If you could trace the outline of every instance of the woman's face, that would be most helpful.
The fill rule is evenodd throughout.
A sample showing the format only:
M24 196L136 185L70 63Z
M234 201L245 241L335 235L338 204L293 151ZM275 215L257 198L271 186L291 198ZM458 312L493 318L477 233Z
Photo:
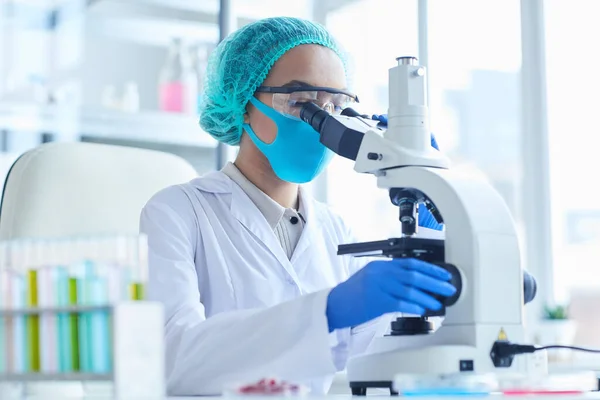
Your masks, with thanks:
M274 64L262 86L297 86L306 85L342 89L346 89L346 80L344 66L338 55L330 49L319 45L308 44L298 46L288 51ZM273 121L257 109L250 103L248 103L247 112L244 117L245 123L249 123L258 137L265 143L272 143L277 135L277 127ZM269 106L273 106L272 94L266 93L256 93L255 95L260 101Z

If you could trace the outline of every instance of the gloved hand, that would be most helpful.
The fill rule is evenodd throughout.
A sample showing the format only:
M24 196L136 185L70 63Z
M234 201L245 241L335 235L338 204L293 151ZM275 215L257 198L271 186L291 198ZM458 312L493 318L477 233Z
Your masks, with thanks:
M377 114L373 115L371 119L380 121L380 125L385 126L387 127L388 121L387 114L375 115ZM439 150L439 148L437 142L433 133L431 133L431 146L437 150Z
M451 274L440 267L415 259L404 258L387 261L379 260L371 262L344 282L333 288L328 297L326 313L330 333L337 329L356 326L388 313L398 312L422 315L428 310L439 310L443 305L429 293L445 296L452 296L457 290L448 282L451 278Z
M433 216L426 207L422 204L419 205L418 226L440 231L443 229L443 225L438 223ZM380 125L387 126L388 122L387 114L380 115L373 115L371 119L380 121ZM439 148L437 142L433 133L431 133L431 146L439 151Z

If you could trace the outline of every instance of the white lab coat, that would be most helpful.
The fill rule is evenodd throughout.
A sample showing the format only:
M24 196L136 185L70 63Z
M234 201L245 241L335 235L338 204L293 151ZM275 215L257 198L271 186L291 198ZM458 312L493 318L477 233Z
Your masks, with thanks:
M144 208L141 218L141 231L148 235L150 252L148 294L150 299L163 302L166 315L166 367L168 393L175 395L204 395L221 393L227 385L272 376L309 383L314 393L325 393L331 383L332 374L344 368L349 354L362 352L376 334L383 333L388 325L384 318L356 328L327 333L326 306L329 290L364 265L365 260L336 256L338 244L353 242L353 238L341 218L303 192L302 197L306 226L290 261L286 255L267 221L243 190L221 172L214 172L185 184L168 188L155 195Z

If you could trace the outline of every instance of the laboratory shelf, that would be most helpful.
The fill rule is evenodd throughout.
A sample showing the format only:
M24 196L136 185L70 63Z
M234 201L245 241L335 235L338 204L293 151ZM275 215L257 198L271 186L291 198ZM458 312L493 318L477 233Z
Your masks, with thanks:
M54 106L40 106L28 104L0 103L0 131L13 132L40 132L57 135L57 141L65 133L81 137L105 139L121 139L135 141L182 145L205 148L215 148L218 143L200 128L197 116L158 112L147 112L129 113L116 111Z
M154 112L126 113L122 112L82 110L80 131L83 135L89 137L137 140L147 142L167 143L208 148L216 148L217 142L200 128L197 116L192 116L172 113Z
M0 309L0 317L8 316L25 315L50 314L57 313L80 313L98 311L109 311L113 308L109 305L87 306L82 305L80 306L49 307L35 307L16 309L12 309L8 310L4 309Z
M170 45L172 37L179 37L198 43L215 44L219 38L219 0L192 1L188 0L35 0L35 2L13 2L4 4L7 14L18 16L18 26L31 28L54 29L60 27L62 23L71 21L74 16L83 15L87 17L85 21L86 31L140 44L166 46ZM292 2L285 2L278 0L235 0L235 26L241 27L261 18L278 15L294 15L311 19L312 4L307 0ZM322 13L330 12L347 6L359 0L320 0L316 8Z
M111 381L113 378L113 374L75 373L25 373L21 374L0 374L0 382L6 382L10 381L17 382L21 382L62 381L84 382L85 381L100 381L98 382Z
M93 387L99 389L109 389L112 394L110 398L129 398L152 399L165 392L164 377L164 310L160 303L145 301L126 301L102 307L110 313L110 322L100 321L101 325L92 324L85 330L73 331L71 327L62 331L57 325L49 325L40 320L39 343L39 356L25 350L27 345L35 337L32 328L28 327L10 330L13 335L23 334L23 340L14 341L10 358L0 350L0 357L7 357L1 361L10 369L0 372L0 382L16 383L69 382L94 382ZM85 370L59 372L57 363L61 357L76 357L79 353L80 367ZM39 371L16 371L11 366L27 367L37 363L45 370ZM0 314L4 324L13 324L16 318ZM83 310L93 310L85 306L75 306L75 312L79 313ZM54 358L44 356L50 354L47 349L53 349L55 353ZM69 311L69 307L61 308L53 309L58 312ZM50 336L61 339L57 341L42 340ZM91 329L99 328L103 330L96 336ZM42 398L63 398L68 396L50 396ZM19 323L26 322L20 316ZM0 385L0 397L2 397L2 385ZM52 365L53 371L45 367ZM96 387L96 381L102 385ZM34 387L40 387L46 390L44 385ZM41 308L47 311L51 308ZM18 312L23 309L12 310Z

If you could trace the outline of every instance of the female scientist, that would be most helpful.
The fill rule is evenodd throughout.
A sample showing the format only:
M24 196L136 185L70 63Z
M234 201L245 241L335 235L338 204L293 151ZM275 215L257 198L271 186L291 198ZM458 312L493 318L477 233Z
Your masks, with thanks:
M166 366L168 393L183 395L219 394L227 384L274 376L309 384L315 394L327 392L333 373L344 368L348 356L364 351L383 321L364 324L390 312L419 314L442 307L429 293L448 296L454 294L447 271L414 259L366 261L336 255L337 245L355 241L344 221L298 186L314 179L328 164L333 154L320 143L318 133L298 118L298 104L310 100L331 113L338 113L357 99L347 89L344 59L331 36L323 27L305 20L283 17L262 20L241 28L221 43L210 57L200 121L202 128L221 142L240 147L238 157L224 169L159 192L148 203L141 214L141 231L148 235L150 251L149 298L165 304Z

